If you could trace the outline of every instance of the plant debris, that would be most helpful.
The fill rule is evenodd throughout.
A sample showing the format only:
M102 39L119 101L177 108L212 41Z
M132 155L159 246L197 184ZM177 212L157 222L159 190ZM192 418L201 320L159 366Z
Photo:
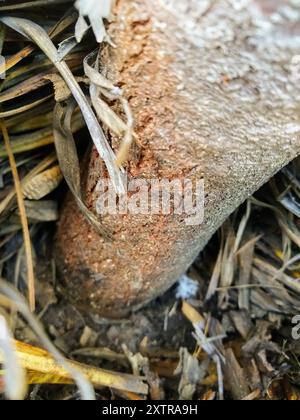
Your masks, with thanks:
M0 9L0 36L0 53L6 57L6 78L0 81L0 113L2 132L0 146L0 385L8 399L78 399L77 386L83 399L170 399L300 400L300 340L293 337L294 317L300 316L300 193L299 160L292 163L230 217L179 283L162 297L126 320L112 321L83 315L64 300L56 286L56 270L51 251L53 226L58 216L58 206L65 188L64 179L85 216L101 234L110 237L83 202L81 190L80 163L90 135L106 164L118 192L122 192L122 167L134 138L132 114L122 92L99 73L98 43L106 39L105 26L98 23L109 18L112 1L80 0L76 3L80 16L70 0L38 0L27 2L4 2ZM118 135L123 141L116 157L104 135L102 125ZM107 104L118 100L124 111L126 122ZM46 24L40 11L47 12L49 19Z

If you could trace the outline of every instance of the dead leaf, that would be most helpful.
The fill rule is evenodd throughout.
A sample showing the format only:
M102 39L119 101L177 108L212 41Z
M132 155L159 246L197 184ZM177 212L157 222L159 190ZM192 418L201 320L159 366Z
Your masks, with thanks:
M25 183L25 184L22 190L25 197L31 200L39 200L49 194L58 187L63 178L63 176L59 166L55 166L39 174L32 178L29 182Z

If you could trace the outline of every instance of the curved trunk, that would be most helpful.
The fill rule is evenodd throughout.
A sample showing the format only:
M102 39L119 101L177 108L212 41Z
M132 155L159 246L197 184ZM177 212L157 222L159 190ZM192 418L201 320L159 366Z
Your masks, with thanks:
M81 308L107 316L120 316L156 297L169 288L188 267L225 219L246 199L280 169L300 153L300 77L296 54L300 54L300 39L299 22L288 20L286 12L276 23L272 23L271 15L278 5L291 5L289 1L220 0L210 1L188 0L118 0L116 7L116 21L110 25L110 33L117 48L105 47L102 56L103 69L109 78L123 88L133 110L139 150L131 155L127 168L129 176L141 179L178 179L205 180L205 211L203 224L190 226L185 223L186 215L167 214L151 215L107 215L102 217L102 224L113 232L114 239L112 243L100 237L82 216L72 198L68 198L62 213L56 244L59 267L63 274L63 284L66 294ZM105 175L105 170L94 148L84 168L86 203L94 212L99 195L96 186L99 179ZM118 140L113 137L112 142L116 146Z

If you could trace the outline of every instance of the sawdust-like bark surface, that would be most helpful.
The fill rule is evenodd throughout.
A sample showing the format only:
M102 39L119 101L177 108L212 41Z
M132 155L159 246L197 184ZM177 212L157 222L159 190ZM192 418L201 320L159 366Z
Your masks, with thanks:
M218 0L212 1L184 0L118 0L116 8L116 21L110 25L110 33L118 48L105 47L102 56L102 69L109 78L123 88L133 110L139 147L132 152L127 169L130 176L138 178L173 178L205 179L205 220L201 226L186 226L184 216L172 215L147 216L136 215L104 216L103 225L114 233L114 242L109 242L100 237L87 223L72 199L68 198L62 213L56 244L57 255L65 292L80 308L106 316L120 316L161 294L173 284L192 262L216 230L235 209L274 174L300 153L300 89L291 64L293 57L300 53L300 37L299 10L293 9L294 20L291 14L276 21L274 15L278 6L291 7L291 1ZM97 199L96 184L105 171L97 152L93 149L84 168L86 202L94 212ZM118 139L112 138L113 147L118 145Z

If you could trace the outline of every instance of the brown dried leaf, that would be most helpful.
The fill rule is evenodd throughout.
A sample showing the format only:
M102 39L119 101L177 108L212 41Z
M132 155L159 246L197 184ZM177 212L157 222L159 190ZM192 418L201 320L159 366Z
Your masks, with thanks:
M39 200L49 194L58 187L63 178L63 176L59 166L54 166L54 167L43 172L37 175L24 185L23 189L23 193L25 197L31 200Z

